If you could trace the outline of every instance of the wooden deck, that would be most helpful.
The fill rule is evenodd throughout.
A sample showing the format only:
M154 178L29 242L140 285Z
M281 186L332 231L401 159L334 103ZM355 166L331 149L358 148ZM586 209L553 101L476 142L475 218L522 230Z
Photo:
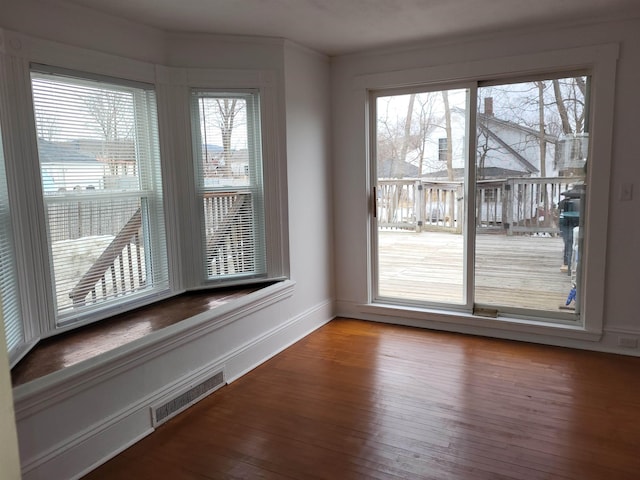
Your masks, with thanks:
M479 234L477 242L476 267L476 303L558 312L565 303L571 288L571 277L561 271L563 244L562 238L547 236L508 236L501 234ZM379 236L379 296L420 301L463 303L463 235L440 232L421 232L380 231Z

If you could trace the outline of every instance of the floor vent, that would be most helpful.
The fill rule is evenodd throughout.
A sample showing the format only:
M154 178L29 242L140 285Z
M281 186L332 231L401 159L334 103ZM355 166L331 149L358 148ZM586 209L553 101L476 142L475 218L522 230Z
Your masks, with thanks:
M196 385L190 387L185 391L181 393L169 400L165 401L161 404L151 407L152 418L153 426L155 427L165 422L224 385L224 378L223 371L219 371L212 376Z

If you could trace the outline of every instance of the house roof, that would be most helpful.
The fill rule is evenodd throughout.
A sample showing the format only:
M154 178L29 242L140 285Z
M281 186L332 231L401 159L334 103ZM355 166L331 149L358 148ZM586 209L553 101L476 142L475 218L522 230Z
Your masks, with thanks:
M378 176L381 178L417 178L419 175L419 169L417 166L405 161L401 161L389 159L385 159L378 163Z
M532 128L522 124L499 118L494 115L489 115L478 111L478 119L480 124L487 125L494 124L506 128L512 129L538 137L540 132ZM559 140L557 136L545 133L545 140L550 143L555 143Z
M479 128L491 138L495 141L511 155L518 163L522 165L526 172L531 173L538 173L539 169L532 164L522 155L518 152L486 124L479 122L478 123Z
M78 150L75 144L68 142L53 142L38 138L38 153L40 162L44 164L49 163L77 163L88 164L93 163L100 164L95 155L90 154L85 151Z

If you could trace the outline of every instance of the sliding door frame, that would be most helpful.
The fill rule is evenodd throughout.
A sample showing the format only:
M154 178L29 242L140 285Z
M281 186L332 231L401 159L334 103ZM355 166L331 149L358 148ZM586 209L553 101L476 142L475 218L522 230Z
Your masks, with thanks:
M366 178L366 193L368 200L367 246L366 263L369 281L367 294L355 313L370 318L405 318L401 323L476 331L476 327L486 327L499 332L519 332L598 341L603 332L606 279L608 212L611 207L610 188L617 61L619 57L619 43L602 44L486 58L456 63L421 66L376 73L364 74L354 77L353 86L362 102L362 111L366 126L363 130L362 139L367 163ZM374 294L377 289L372 280L378 276L372 258L377 245L372 216L375 198L372 188L375 184L371 174L375 151L371 139L371 93L431 88L435 89L485 81L499 81L551 73L570 73L583 70L589 71L591 76L590 157L599 159L589 166L586 181L590 187L585 209L585 228L583 248L582 278L583 294L580 300L580 319L570 324L557 319L536 317L527 312L502 315L498 318L486 318L457 310L452 305L434 306L392 304L376 299Z
M427 83L409 87L374 89L368 90L368 121L369 181L371 186L369 231L370 245L370 269L369 282L370 302L391 305L404 305L412 307L421 307L450 310L465 313L473 313L473 306L475 251L475 158L476 142L475 135L471 136L469 132L475 132L476 124L477 96L478 81L471 82L453 82ZM378 182L377 161L377 99L382 97L459 90L466 90L465 147L464 199L463 246L463 302L459 304L446 302L409 300L379 296L379 267L378 262L379 254L377 207L377 186Z

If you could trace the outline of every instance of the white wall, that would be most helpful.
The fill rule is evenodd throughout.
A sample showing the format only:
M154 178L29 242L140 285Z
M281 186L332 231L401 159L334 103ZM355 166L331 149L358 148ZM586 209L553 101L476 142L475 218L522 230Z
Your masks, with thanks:
M306 304L316 305L320 302L330 302L333 297L332 247L333 239L331 198L332 192L329 143L330 105L327 100L330 96L329 62L327 58L288 42L285 49L285 88L287 147L287 167L288 177L291 268L291 278L296 281L299 295L294 301L302 306Z
M625 353L638 354L638 350L617 349L618 334L640 335L640 318L637 313L637 287L640 283L640 251L638 247L640 228L636 220L640 214L639 184L640 176L640 137L634 132L638 126L640 71L640 19L626 21L559 28L474 38L439 44L417 44L401 48L338 57L333 60L332 78L334 189L334 227L337 233L335 247L337 313L381 320L360 307L367 302L368 261L367 244L367 176L364 108L365 94L358 81L366 75L430 67L465 65L471 62L563 49L619 42L620 48L615 97L613 147L611 166L611 183L608 213L607 250L593 254L606 256L604 323L604 338L598 342L577 342L556 338L552 335L530 336L507 333L503 336L596 349L615 350ZM636 188L634 201L622 202L617 198L622 182L632 182ZM501 335L500 329L457 328L462 331ZM406 321L399 313L393 321ZM438 328L447 328L446 322L440 322ZM423 321L424 326L433 325Z
M0 0L0 27L16 31L44 39L87 48L97 51L125 56L133 59L163 64L165 55L164 42L164 33L160 30L142 25L138 25L123 19L93 11L84 7L66 2L31 0Z

